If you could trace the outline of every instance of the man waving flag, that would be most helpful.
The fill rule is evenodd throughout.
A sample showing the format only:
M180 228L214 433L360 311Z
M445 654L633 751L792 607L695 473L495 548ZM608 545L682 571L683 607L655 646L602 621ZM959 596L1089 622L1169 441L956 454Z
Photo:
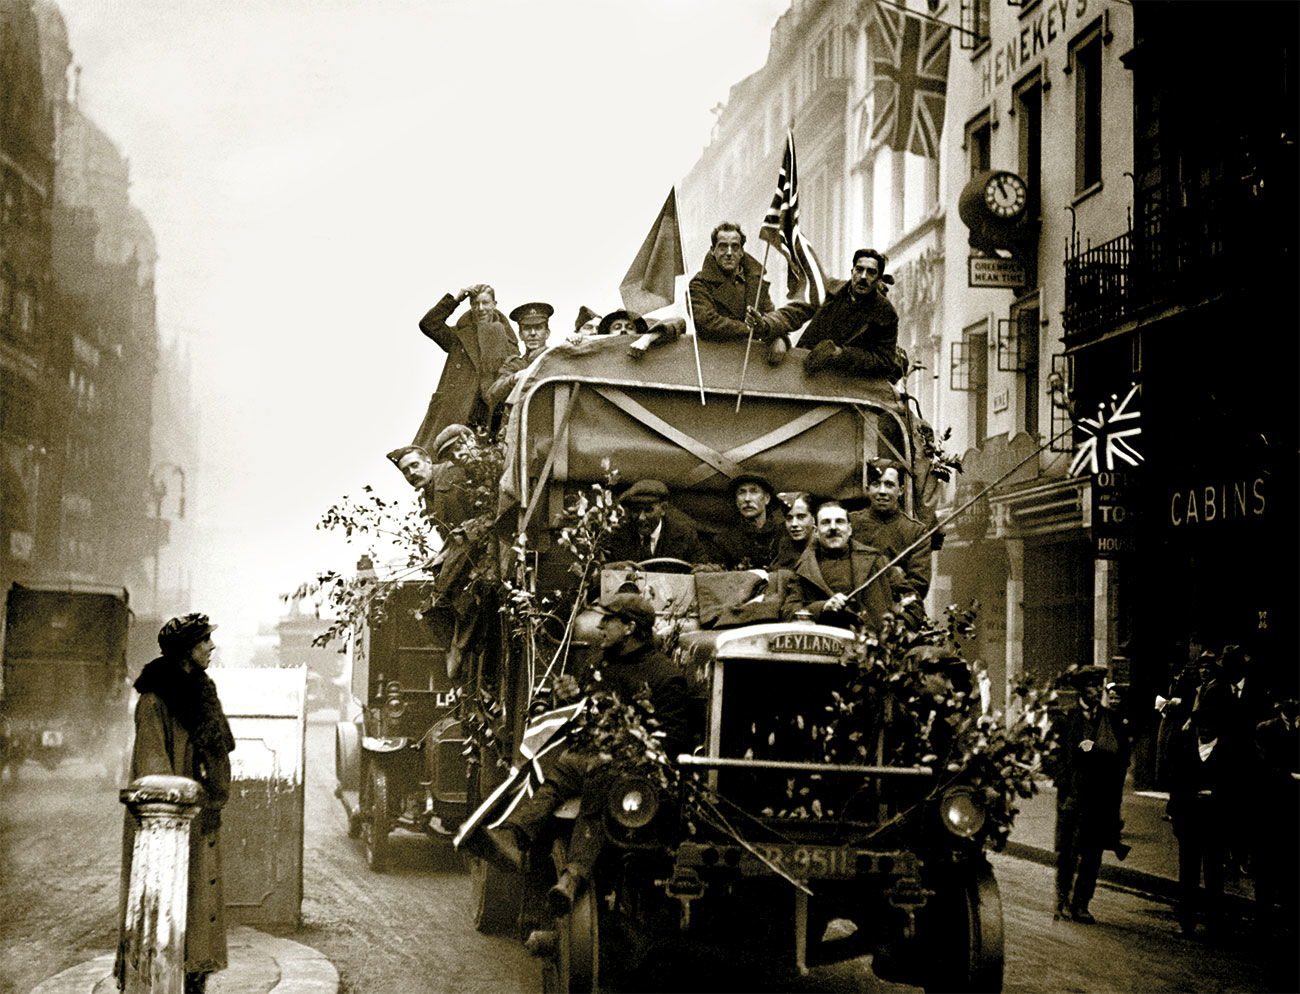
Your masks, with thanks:
M759 237L778 250L786 260L789 272L787 294L791 298L802 296L806 287L808 303L817 308L825 300L826 284L821 266L810 243L800 231L796 158L793 134L788 130L786 147L774 197L759 232Z

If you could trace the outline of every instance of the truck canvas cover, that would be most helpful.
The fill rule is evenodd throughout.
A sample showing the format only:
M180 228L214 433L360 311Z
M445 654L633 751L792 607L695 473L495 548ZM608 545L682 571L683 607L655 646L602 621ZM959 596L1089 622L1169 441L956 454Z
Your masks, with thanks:
M536 492L550 484L603 482L609 464L625 482L649 476L663 481L674 491L725 493L732 478L745 473L764 474L780 490L806 490L831 497L862 494L865 484L865 462L878 455L910 463L906 408L888 382L852 379L829 373L807 376L803 369L804 350L793 349L783 365L770 368L763 359L765 347L757 342L751 353L740 412L734 409L745 349L743 343L698 343L707 406L701 406L693 349L688 338L651 351L637 360L626 355L632 335L587 340L577 350L553 349L543 354L513 392L507 444L510 455L503 483L503 501L529 507Z

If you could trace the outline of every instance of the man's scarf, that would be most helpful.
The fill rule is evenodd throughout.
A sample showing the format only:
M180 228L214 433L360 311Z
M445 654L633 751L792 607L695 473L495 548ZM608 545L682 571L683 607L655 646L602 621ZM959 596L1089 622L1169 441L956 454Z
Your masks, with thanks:
M133 686L140 694L153 693L160 698L173 718L186 730L195 749L197 778L206 791L208 806L221 807L229 797L231 767L228 755L235 747L235 740L217 694L215 684L205 671L197 667L187 670L178 660L160 657L146 665Z

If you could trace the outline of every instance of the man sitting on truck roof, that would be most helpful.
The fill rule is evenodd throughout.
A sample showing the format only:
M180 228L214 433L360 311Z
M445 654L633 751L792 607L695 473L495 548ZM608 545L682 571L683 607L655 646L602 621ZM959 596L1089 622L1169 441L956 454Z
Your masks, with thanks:
M780 505L775 488L766 478L756 474L742 474L731 480L730 491L739 519L730 527L718 533L714 538L719 561L729 569L769 568L775 557L780 536L784 529L783 519L777 509Z
M697 333L701 339L709 341L746 341L752 332L757 341L768 343L768 362L774 365L782 362L790 344L789 335L812 316L812 306L801 302L791 302L778 310L771 300L768 281L762 278L762 268L758 260L744 251L745 235L735 222L723 222L712 231L710 249L699 272L691 279L688 290Z
M846 628L860 624L871 630L878 629L886 613L893 611L894 597L886 560L878 550L852 539L852 528L846 510L840 502L827 499L816 508L816 532L793 570L798 581L785 584L786 595L780 615L790 621L799 610L806 610L819 623ZM878 578L863 590L857 588L879 574Z
M851 278L846 282L831 281L826 298L801 336L799 346L811 350L805 361L805 371L811 375L825 368L849 376L885 379L894 384L903 376L898 347L898 315L886 297L885 287L891 280L885 274L886 257L873 249L858 249L853 256Z
M659 558L672 558L695 564L703 562L703 552L695 523L685 514L668 504L669 489L661 480L643 479L632 484L619 500L628 510L626 518L610 536L608 548L608 559L613 562L638 562Z

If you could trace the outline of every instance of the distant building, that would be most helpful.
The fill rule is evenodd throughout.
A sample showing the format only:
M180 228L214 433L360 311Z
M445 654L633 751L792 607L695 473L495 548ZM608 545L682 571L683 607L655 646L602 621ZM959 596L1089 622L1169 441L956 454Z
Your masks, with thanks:
M150 559L165 538L151 506L153 387L158 361L154 282L155 246L149 224L129 199L129 165L110 139L78 106L75 85L68 85L72 56L62 15L52 0L0 0L0 272L0 585L16 579L62 577L126 585L138 609L154 610L147 595L153 579Z

